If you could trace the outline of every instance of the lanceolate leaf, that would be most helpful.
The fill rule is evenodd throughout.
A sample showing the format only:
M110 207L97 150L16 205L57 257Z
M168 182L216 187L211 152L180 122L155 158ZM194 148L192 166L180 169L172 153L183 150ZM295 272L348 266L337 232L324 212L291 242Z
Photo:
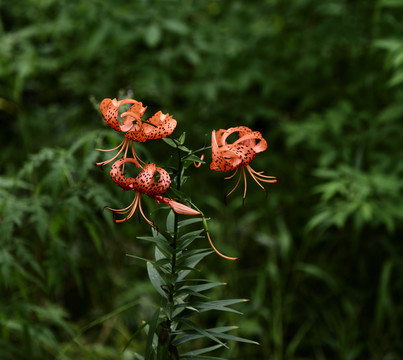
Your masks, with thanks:
M193 322L189 320L185 319L179 319L179 321L194 330L201 335L205 337L207 337L221 345L226 347L228 348L224 343L219 340L216 336L201 328Z
M192 358L195 356L207 353L215 350L222 347L222 345L218 344L217 345L211 346L204 348L188 352L182 355L185 358ZM222 358L218 358L216 359L220 359Z
M219 338L225 340L239 342L248 343L257 345L261 345L258 342L236 336L223 333L206 330L209 334L217 338ZM185 335L181 337L174 341L174 345L178 346L186 342L204 337L204 335L197 332L198 331L187 330L182 331Z
M183 335L175 340L173 343L176 346L178 346L189 341L200 338L204 336L194 330L179 330L174 333L178 335ZM236 326L227 326L225 327L221 327L206 329L207 332L213 332L216 334L220 334L233 330L238 329L238 327ZM220 346L222 346L221 343Z
M154 313L150 321L149 326L147 338L145 353L144 359L146 360L150 360L151 350L152 346L155 332L158 322L159 315L160 311L160 307Z
M166 226L167 232L172 234L174 232L174 228L175 214L173 210L171 210L168 214L166 221Z
M169 246L169 242L168 241L163 235L159 233L157 236L147 236L137 237L138 239L147 241L155 243L156 245L164 255L168 257L171 253L173 249Z
M177 248L180 249L184 250L185 249L195 240L199 238L204 238L200 235L202 234L204 230L202 228L201 230L197 230L186 234L180 237L177 243Z
M191 290L197 292L205 291L219 286L223 286L227 284L226 283L218 282L213 282L204 284L196 285L185 285L180 288L180 290Z
M195 223L202 222L202 218L198 217L200 218L192 218L184 220L178 222L178 226L179 228L183 228L184 227Z
M190 268L192 268L196 266L203 258L207 256L213 252L212 250L206 250L208 251L202 250L204 251L188 257L179 265L184 266L186 266ZM190 270L183 270L178 273L178 281L183 280L190 272Z
M193 356L189 355L191 356L181 356L180 359L183 360L188 360L186 359L193 360L222 360L222 358L220 357L202 356L196 356L198 355Z
M161 295L165 298L167 297L166 293L163 290L162 286L166 285L165 281L164 281L159 273L155 268L153 264L149 262L147 262L147 268L150 280L153 286L158 292Z

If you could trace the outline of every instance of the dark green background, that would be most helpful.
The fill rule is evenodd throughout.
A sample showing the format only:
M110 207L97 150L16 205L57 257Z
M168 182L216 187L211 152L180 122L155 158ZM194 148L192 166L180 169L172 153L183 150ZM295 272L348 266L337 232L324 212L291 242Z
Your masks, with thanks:
M403 112L403 0L295 0L239 1L187 0L179 1L1 0L0 33L0 359L117 359L133 333L153 313L149 304L159 300L149 283L144 266L124 254L151 256L153 249L135 237L151 232L145 222L113 225L111 212L102 212L103 206L124 207L133 199L121 191L93 163L105 157L94 149L116 146L122 138L104 124L97 106L102 99L132 97L148 105L148 115L160 109L173 115L178 122L176 136L186 131L186 145L193 150L210 143L211 130L243 125L262 132L270 147L253 161L253 168L278 176L281 182L267 186L268 196L250 181L244 208L240 189L230 197L226 207L222 198L232 183L222 182L223 175L209 170L209 155L205 166L191 170L184 189L211 219L210 230L216 244L224 253L241 258L237 264L210 255L201 266L204 277L229 282L224 289L211 293L212 298L251 298L250 302L238 307L245 316L200 316L200 325L240 325L237 335L258 340L262 345L234 344L219 356L235 359L343 359L401 359L403 355L402 328L403 270L402 122ZM135 147L144 158L165 166L176 160L174 152L160 140ZM134 352L143 353L145 339L143 334L133 340L121 359L133 359ZM152 201L144 201L154 220L163 221L166 213ZM120 314L102 317L120 307ZM200 247L207 246L206 240L200 240Z

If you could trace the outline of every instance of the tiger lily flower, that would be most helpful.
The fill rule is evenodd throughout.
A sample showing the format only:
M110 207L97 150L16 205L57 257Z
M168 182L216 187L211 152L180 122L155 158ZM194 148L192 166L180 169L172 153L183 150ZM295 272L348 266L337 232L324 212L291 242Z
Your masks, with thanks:
M147 108L142 103L132 99L126 99L120 100L107 98L102 101L100 105L101 112L107 125L116 131L125 133L125 137L121 144L114 148L106 150L97 149L101 151L110 151L119 150L117 154L107 161L95 163L102 166L114 160L123 152L126 159L129 148L130 148L137 167L141 167L138 161L145 163L139 159L134 150L133 141L140 142L144 142L148 140L164 138L171 135L177 124L176 120L172 118L169 114L163 114L160 110L145 122L141 120ZM124 119L122 125L118 119L119 107L125 104L133 104L128 110L119 116Z
M139 211L148 224L155 228L155 224L146 217L142 208L141 199L142 195L144 194L155 200L159 203L161 202L170 206L177 214L192 215L197 215L201 213L185 205L171 199L161 196L164 193L169 189L171 182L170 176L167 171L153 164L148 164L143 167L139 174L135 178L131 177L125 177L121 169L124 164L128 162L133 163L137 165L137 160L132 158L122 158L113 163L110 172L112 180L124 191L135 190L135 197L131 204L125 208L121 209L106 208L120 214L128 214L123 218L114 220L115 223L126 221L132 217L134 213ZM156 182L156 173L159 173L159 178Z
M231 179L240 171L240 175L235 186L226 196L227 197L237 188L242 177L244 181L244 189L243 200L245 200L247 188L246 170L250 174L253 179L263 190L267 191L260 182L269 183L275 183L279 180L273 176L263 175L264 172L258 172L252 169L250 164L256 156L256 154L267 150L267 143L260 132L252 130L244 126L240 126L227 129L221 129L217 131L213 130L212 135L212 162L209 167L215 171L225 172L235 170L234 173L224 179ZM228 143L227 138L234 133L238 133L239 138L234 143Z

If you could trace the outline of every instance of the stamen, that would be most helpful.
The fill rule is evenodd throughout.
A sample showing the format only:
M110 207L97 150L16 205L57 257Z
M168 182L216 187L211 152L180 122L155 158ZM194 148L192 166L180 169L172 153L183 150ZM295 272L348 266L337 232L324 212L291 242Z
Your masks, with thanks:
M126 147L125 145L125 150L123 158L126 159L127 157L127 153L129 148L128 144L129 145L128 143ZM124 171L125 163L123 163L122 169L122 173L124 173ZM138 168L137 164L136 165Z
M234 173L230 176L223 178L226 180L233 178L237 173L239 168L239 167L237 167Z
M103 210L106 208L106 209L123 214L129 211L133 205L136 200L136 196L131 203L130 205L125 208L121 209L116 209L106 206L105 206Z
M207 236L210 244L214 251L220 256L226 259L235 261L239 259L234 257L229 257L225 255L224 255L217 250L213 243L211 239L208 231L206 231Z
M244 180L244 190L243 201L243 205L244 207L245 196L246 198L247 187L247 183L245 171L245 167L242 167L242 172Z
M102 166L107 164L117 158L123 151L127 149L130 140L126 138L125 138L121 144L116 149L120 147L122 147L121 148L117 154L115 156L108 160L102 162L96 163L94 164L98 166L100 165ZM111 151L115 149L110 149L112 150L105 150L107 151Z
M248 170L254 174L261 178L273 179L276 180L272 182L277 182L277 178L275 176L263 175L264 173L264 171L258 172L253 169L248 165L247 167L249 168Z
M134 200L133 200L131 208L129 213L125 218L121 219L114 219L115 224L116 223L120 223L126 221L131 218L134 213L136 210L138 206L139 202L139 195L141 195L140 193L136 192L136 194Z
M113 151L117 149L123 145L124 145L126 139L124 139L118 146L112 149L100 149L96 148L96 150L106 152Z
M225 196L227 197L234 192L234 191L238 186L240 182L242 176L242 172L241 172L237 182L233 189Z
M141 200L141 192L140 194L139 192L140 196L139 206L138 206L141 213L141 214L145 220L146 220L148 224L154 228L155 228L155 227L154 223L149 220L145 215L142 209Z
M274 177L269 177L271 178L275 178L272 180L266 179L267 176L266 175L264 179L262 175L258 175L255 171L250 171L253 170L248 164L247 169L248 171L254 180L260 187L266 191L267 191L260 183L259 181L267 183L277 183L278 180Z
M144 164L147 164L139 158L134 149L134 145L132 140L131 145L132 153L133 157L137 162L136 166L142 168L142 166L138 163L141 162Z

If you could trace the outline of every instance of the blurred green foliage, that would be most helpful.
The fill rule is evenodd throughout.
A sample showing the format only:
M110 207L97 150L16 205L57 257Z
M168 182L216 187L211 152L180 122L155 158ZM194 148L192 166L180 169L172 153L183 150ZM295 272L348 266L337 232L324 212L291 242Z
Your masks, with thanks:
M383 359L402 359L403 233L402 151L403 83L403 2L399 0L290 0L230 1L209 0L157 1L26 0L9 2L0 1L0 127L0 359L117 359L134 333L153 312L148 304L156 298L142 267L124 254L149 254L150 247L135 238L150 231L144 223L113 225L110 213L102 212L104 205L119 207L127 203L127 196L113 186L109 178L92 164L103 156L93 149L120 141L107 131L96 106L103 98L131 96L149 105L149 114L158 109L173 114L178 121L178 132L187 131L187 142L196 148L209 143L211 130L243 124L263 133L270 148L255 159L252 167L280 177L280 183L268 187L268 200L257 186L250 184L244 208L240 192L232 194L226 207L223 202L222 174L212 173L207 166L192 171L184 189L211 219L211 234L225 253L241 257L238 264L209 259L202 270L207 278L228 282L224 296L252 298L243 309L245 316L228 314L226 318L206 317L206 324L228 324L233 318L240 327L238 334L259 341L263 346L233 345L227 356L236 359ZM160 162L168 163L170 154L160 153L158 141L138 149ZM129 360L144 347L144 338L134 338L121 356ZM218 289L211 297L224 298Z

